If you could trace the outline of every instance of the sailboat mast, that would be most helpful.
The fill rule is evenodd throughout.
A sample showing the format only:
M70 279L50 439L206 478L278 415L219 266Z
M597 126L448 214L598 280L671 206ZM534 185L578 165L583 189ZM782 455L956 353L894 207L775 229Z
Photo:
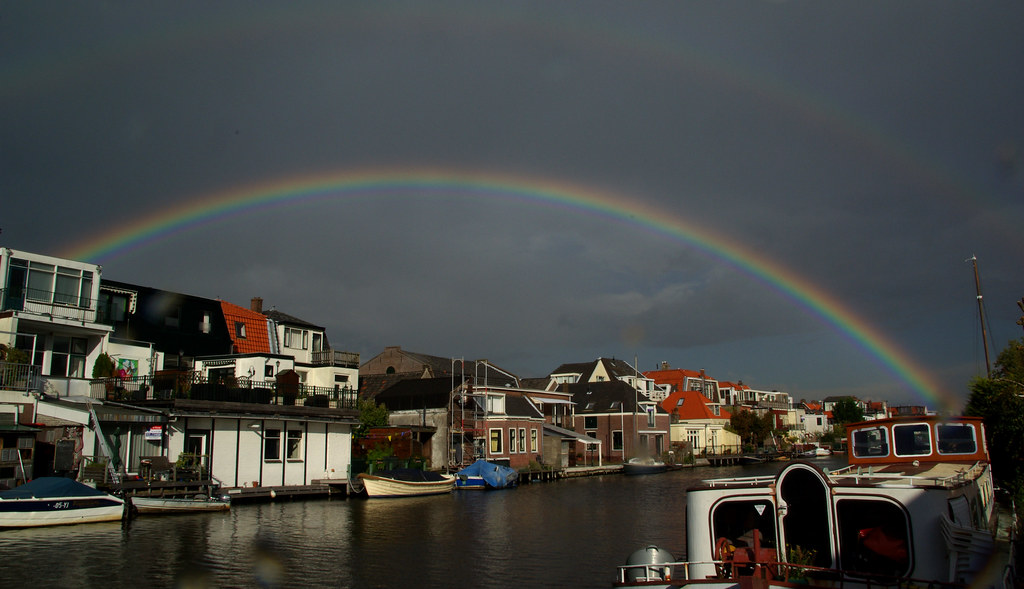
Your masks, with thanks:
M991 368L985 319L982 292L981 294L980 279L976 256L973 256L969 259L972 263L976 287L978 308L981 325L981 329L986 368L986 372L987 378L991 378Z

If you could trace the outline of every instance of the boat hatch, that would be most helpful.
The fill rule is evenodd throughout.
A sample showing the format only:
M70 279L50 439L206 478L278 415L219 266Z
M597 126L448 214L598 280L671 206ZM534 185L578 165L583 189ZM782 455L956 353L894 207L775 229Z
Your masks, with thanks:
M787 562L809 558L810 562L801 563L826 568L834 568L832 544L832 530L830 502L830 493L821 474L808 465L794 464L780 474L778 485L780 500L780 518L787 558Z

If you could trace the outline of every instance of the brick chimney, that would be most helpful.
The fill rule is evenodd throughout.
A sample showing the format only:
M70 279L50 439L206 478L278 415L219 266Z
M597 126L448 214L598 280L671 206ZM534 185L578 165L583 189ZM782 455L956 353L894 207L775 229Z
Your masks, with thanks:
M263 299L260 297L253 297L251 300L251 310L258 313L263 313Z

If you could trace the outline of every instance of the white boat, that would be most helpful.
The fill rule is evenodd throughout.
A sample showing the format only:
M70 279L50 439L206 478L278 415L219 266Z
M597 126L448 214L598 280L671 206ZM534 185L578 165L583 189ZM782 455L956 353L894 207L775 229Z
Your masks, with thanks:
M360 473L357 478L362 482L368 497L407 497L451 493L456 483L456 476L414 469L396 469L389 471L384 471L374 474Z
M687 491L687 562L676 561L671 554L653 545L634 552L625 566L619 567L614 587L683 587L713 589L793 587L795 582L817 588L863 589L880 585L946 587L1013 587L1015 542L1013 509L1003 509L997 504L981 418L924 416L911 418L890 418L847 425L849 465L833 472L806 461L790 461L777 475L711 480Z
M170 514L222 511L230 511L230 497L226 496L220 497L210 497L201 495L189 498L152 497L132 496L131 501L132 505L139 514Z
M36 527L112 521L122 520L124 512L124 500L68 478L54 477L41 477L11 490L0 491L0 527Z
M828 448L824 448L819 446L817 446L802 453L801 452L801 457L812 458L828 457L832 455L832 453Z

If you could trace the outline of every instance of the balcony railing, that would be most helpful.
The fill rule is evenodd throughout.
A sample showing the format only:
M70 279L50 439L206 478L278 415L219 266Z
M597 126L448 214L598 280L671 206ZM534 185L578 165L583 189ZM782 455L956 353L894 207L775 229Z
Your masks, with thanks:
M35 390L40 390L41 386L40 368L28 364L5 362L0 361L0 390L4 390L21 391L25 392Z
M316 351L312 352L312 364L320 366L332 366L348 368L358 368L360 357L358 353L338 351L329 349L329 350Z
M331 408L357 408L357 391L349 387L341 388L319 387L302 384L287 384L274 381L261 381L245 378L232 379L228 382L218 381L211 382L199 373L191 372L181 372L128 378L110 378L93 381L94 385L103 389L102 396L108 400L130 403L141 403L179 399L248 403L264 405L280 405Z
M22 288L14 289L0 289L0 310L13 310L48 317L68 319L83 322L94 321L97 307L96 300L76 295L29 288Z

